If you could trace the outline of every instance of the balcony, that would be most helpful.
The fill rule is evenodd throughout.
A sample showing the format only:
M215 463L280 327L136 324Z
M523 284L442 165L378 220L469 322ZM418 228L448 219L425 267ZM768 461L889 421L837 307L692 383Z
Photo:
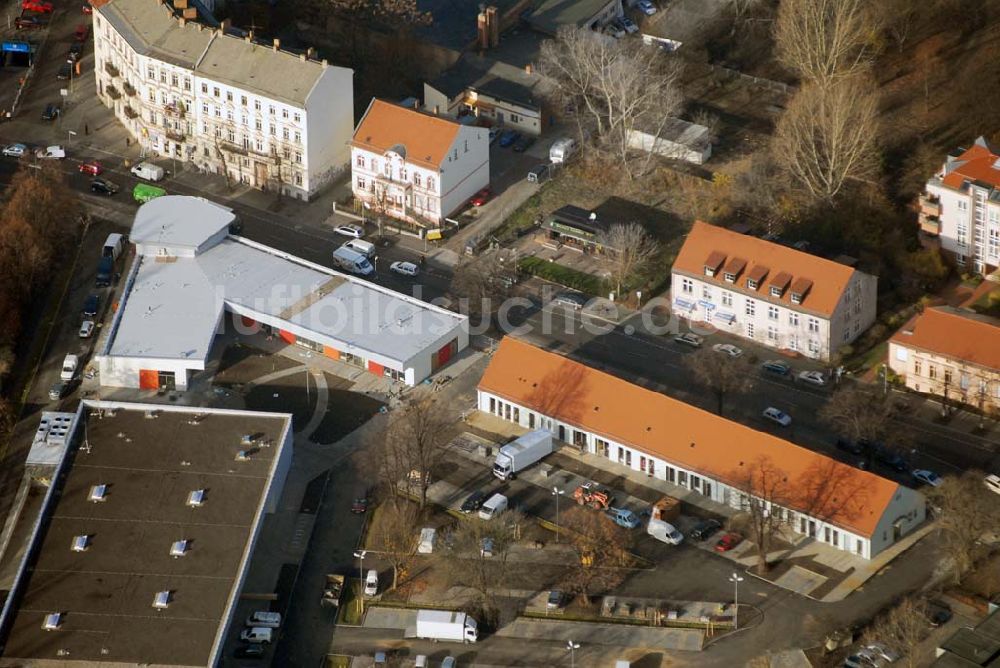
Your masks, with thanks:
M125 81L123 84L123 90L126 95L132 97L137 95L137 91L129 82Z
M186 113L185 105L181 102L174 103L168 103L163 106L164 113L169 116L180 118L184 118Z
M186 131L170 128L165 129L165 134L166 138L176 142L186 142Z
M113 100L118 100L122 98L121 94L114 85L109 85L105 87L105 94Z
M941 216L941 205L940 198L937 196L924 193L919 198L919 206L921 215L939 217Z
M253 143L246 145L226 140L219 140L220 148L224 151L235 154L246 156L256 156L268 159L277 163L276 155L266 151L259 151L253 148Z
M120 76L120 71L109 61L105 61L105 70L112 78L116 78Z
M129 105L127 103L124 107L123 111L127 118L132 119L138 118L139 114Z
M940 234L940 230L941 224L939 216L930 216L926 215L921 212L919 219L920 227L921 231L928 234L936 236Z

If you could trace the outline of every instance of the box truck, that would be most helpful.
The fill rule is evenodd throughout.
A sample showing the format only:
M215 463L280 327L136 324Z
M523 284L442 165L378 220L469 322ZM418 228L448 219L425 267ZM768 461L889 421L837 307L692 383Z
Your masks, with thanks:
M546 430L536 430L523 435L514 441L501 447L496 457L492 473L503 481L514 477L516 473L535 463L553 451L553 441L551 433Z
M417 612L415 638L470 643L476 642L478 637L477 621L465 613L441 610L421 610Z
M374 273L375 269L366 256L358 252L342 246L336 249L333 253L332 260L336 268L352 273L362 275L368 275Z
M673 545L679 545L685 537L668 520L676 521L680 513L680 501L671 497L664 497L652 506L650 519L647 526L647 533L662 542Z

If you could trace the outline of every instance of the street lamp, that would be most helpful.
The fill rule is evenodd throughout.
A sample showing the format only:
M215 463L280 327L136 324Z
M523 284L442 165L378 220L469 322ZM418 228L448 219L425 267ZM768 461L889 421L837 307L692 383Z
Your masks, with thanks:
M68 130L68 139L67 144L71 143L72 139L72 137L77 135L77 132L72 130Z
M364 584L363 561L367 554L366 550L354 551L354 556L359 559L359 590L360 614L364 615Z
M882 378L883 391L883 395L887 395L887 391L888 369L887 364L883 363L880 369L880 374Z
M575 668L575 650L580 648L580 643L574 643L571 639L567 643L567 648L570 652L571 656L571 668Z
M734 630L738 630L738 589L739 583L745 579L734 572L728 580L734 583Z
M552 489L552 495L555 496L556 502L556 520L555 524L556 528L556 537L557 543L560 542L559 510L559 502L560 496L565 495L565 490L554 487Z

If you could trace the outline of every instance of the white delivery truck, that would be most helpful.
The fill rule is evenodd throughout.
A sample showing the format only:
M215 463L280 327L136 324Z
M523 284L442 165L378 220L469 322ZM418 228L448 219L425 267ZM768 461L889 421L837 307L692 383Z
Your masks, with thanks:
M368 258L364 255L354 250L342 246L336 249L333 253L333 264L339 269L352 273L362 275L368 275L374 273L374 268Z
M512 478L519 472L542 459L553 451L553 440L550 432L540 429L525 434L514 441L501 447L497 453L492 473L503 481Z
M568 137L564 137L555 141L550 148L549 157L551 163L556 164L566 163L575 151L576 147L576 143L574 139Z
M165 174L165 170L161 167L152 163L146 162L140 162L132 167L130 171L135 176L142 179L154 182L162 180Z
M477 621L465 613L441 610L419 610L416 619L416 638L423 639L450 641L468 643L476 643L478 636Z

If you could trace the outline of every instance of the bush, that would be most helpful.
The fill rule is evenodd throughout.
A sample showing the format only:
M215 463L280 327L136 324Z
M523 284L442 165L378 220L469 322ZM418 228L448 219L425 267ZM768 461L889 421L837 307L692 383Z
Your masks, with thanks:
M592 295L602 295L605 291L603 278L572 269L537 257L529 257L521 260L518 267L526 273L537 276L546 280Z

